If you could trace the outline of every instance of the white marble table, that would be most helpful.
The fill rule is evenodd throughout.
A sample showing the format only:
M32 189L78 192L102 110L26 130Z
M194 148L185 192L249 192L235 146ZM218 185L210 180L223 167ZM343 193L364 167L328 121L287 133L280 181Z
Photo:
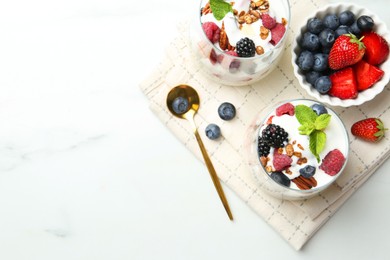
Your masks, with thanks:
M203 164L197 161L156 118L149 110L145 99L138 86L163 57L165 47L176 34L175 23L188 17L192 5L185 1L68 0L7 1L0 0L0 260L31 260L180 259L386 259L387 254L390 212L390 161L386 162L377 172L337 213L300 252L296 252L230 190L225 190L235 218L234 222L228 221ZM390 24L387 0L373 1L351 0L369 7Z

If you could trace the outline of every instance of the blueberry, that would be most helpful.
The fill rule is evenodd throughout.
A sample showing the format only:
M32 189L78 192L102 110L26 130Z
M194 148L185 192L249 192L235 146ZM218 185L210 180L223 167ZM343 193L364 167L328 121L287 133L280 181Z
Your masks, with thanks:
M319 104L315 103L317 104L313 104L311 107L312 109L317 115L326 114L329 112L327 110L323 105Z
M308 32L307 32L305 33L304 33L301 44L301 47L306 50L313 51L319 50L320 44L318 36L312 33Z
M371 31L374 26L374 22L372 18L370 16L362 15L357 20L357 25L361 31Z
M308 71L311 70L314 64L314 58L313 54L309 51L304 51L302 52L301 52L298 58L298 67L304 71Z
M357 26L357 21L355 21L350 27L351 33L355 35L355 36L359 38L362 32L358 25Z
M321 20L317 18L310 18L307 23L307 27L308 31L314 34L318 34L319 33L324 29L324 25L322 21L323 20Z
M314 71L308 71L310 72L306 73L305 77L307 82L311 84L314 88L315 82L318 78L322 76L320 72Z
M344 11L339 14L339 21L341 25L351 25L355 20L355 16L351 11L347 10L348 11Z
M325 47L331 47L333 44L335 40L335 32L332 30L328 28L327 28L320 32L319 36L319 40L322 46Z
M276 172L272 172L270 176L274 181L284 186L285 186L289 187L291 182L289 178L281 172L279 171L274 171Z
M208 138L212 140L214 140L218 139L221 135L221 131L219 126L215 124L209 124L205 129L205 133Z
M329 47L323 47L321 48L321 52L325 54L329 54L331 50L332 46L327 46Z
M329 76L321 76L315 81L315 85L314 86L316 90L322 94L326 94L330 89L332 85L331 81Z
M172 103L172 108L175 113L179 114L183 114L188 111L189 107L189 103L188 99L187 99L183 97L178 97L174 99Z
M305 178L312 178L310 177L314 176L315 172L316 172L316 168L315 167L310 165L306 165L306 166L300 169L299 171L301 176L303 176Z
M221 119L226 120L230 120L234 118L236 114L236 111L235 106L228 102L225 102L221 104L218 109L218 113Z
M317 53L315 54L314 55L314 61L313 70L320 72L324 71L328 69L328 54L321 53Z
M324 17L323 21L325 26L326 27L333 30L338 29L336 28L340 25L339 21L339 18L334 14L328 14Z
M351 31L350 27L349 27L345 25L340 25L335 31L335 38L337 38L341 35L345 34L349 34Z

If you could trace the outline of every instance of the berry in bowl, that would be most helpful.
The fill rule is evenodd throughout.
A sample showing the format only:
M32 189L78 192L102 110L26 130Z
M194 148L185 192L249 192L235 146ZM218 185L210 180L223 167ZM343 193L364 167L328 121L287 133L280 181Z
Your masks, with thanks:
M190 28L190 42L195 60L199 62L202 71L208 76L220 83L237 86L250 84L259 80L269 74L276 66L283 52L290 16L289 0L241 0L235 1L213 0L201 0L198 14Z
M292 60L294 73L302 87L306 90L308 94L320 101L335 106L348 107L362 104L372 99L382 91L389 81L390 77L390 70L389 47L390 35L385 24L373 13L366 9L355 5L339 4L331 4L317 11L305 20L305 24L300 30L293 43Z
M283 102L273 107L268 114L258 116L250 128L245 146L248 152L249 165L262 190L277 198L292 200L296 200L309 198L323 191L339 177L347 162L349 147L349 141L346 129L342 121L334 111L323 104L316 101L305 99L298 99Z

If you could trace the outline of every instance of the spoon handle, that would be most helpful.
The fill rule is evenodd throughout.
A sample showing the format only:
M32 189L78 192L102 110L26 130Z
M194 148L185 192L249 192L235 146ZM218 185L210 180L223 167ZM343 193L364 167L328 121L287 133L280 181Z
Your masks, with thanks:
M226 198L222 187L215 170L213 165L207 153L204 145L198 132L196 128L195 127L194 132L195 136L199 145L201 151L205 162L213 182L216 189L225 209L228 215L230 220L233 220L233 218L228 202Z

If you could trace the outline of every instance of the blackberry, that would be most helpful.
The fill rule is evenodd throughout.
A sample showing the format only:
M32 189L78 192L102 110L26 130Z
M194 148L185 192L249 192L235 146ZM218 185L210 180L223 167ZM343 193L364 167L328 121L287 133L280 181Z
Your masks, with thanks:
M254 57L255 55L256 49L255 45L253 41L247 37L246 37L239 40L236 45L236 51L239 57Z
M268 145L275 148L283 147L286 145L284 144L288 142L288 134L283 128L278 125L273 124L269 124L262 132L262 137L264 141L268 143Z
M258 140L258 149L257 149L259 157L264 157L262 156L266 157L268 156L270 151L270 146L262 139L264 138L259 137Z

